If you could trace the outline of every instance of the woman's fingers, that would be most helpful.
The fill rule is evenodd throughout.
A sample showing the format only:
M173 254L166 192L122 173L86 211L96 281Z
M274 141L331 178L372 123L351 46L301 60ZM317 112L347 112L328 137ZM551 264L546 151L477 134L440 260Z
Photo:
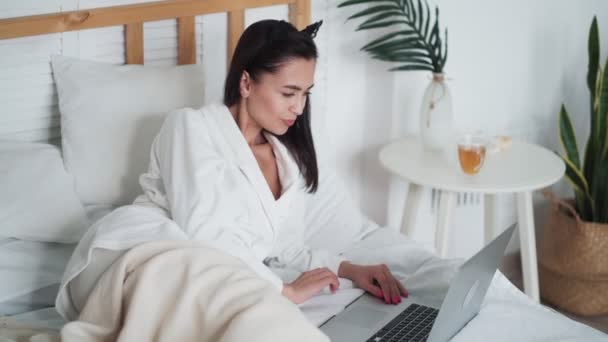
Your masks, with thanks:
M394 278L397 285L402 296L407 297L409 296L409 292L407 290L403 285L397 278L393 277Z
M386 273L382 272L382 273L375 276L375 281L382 290L383 297L386 303L391 304L399 304L401 301L401 296L402 294L407 297L408 293L403 286L390 272Z
M332 271L327 268L321 268L306 272L305 272L302 277L303 280L307 280L315 284L319 287L319 290L326 286L330 286L330 291L335 292L340 286L338 278Z
M285 293L287 297L295 303L299 304L307 300L321 291L324 287L329 286L331 291L334 292L339 288L339 281L336 275L325 267L324 269L319 269L308 271L303 273L293 282L287 285L288 289Z
M384 298L384 294L380 287L376 281L368 281L370 282L361 283L359 287L372 294L373 295L382 299Z
M384 299L386 303L392 303L391 296L391 289L389 284L388 283L386 278L383 273L381 273L374 277L379 285L383 294Z

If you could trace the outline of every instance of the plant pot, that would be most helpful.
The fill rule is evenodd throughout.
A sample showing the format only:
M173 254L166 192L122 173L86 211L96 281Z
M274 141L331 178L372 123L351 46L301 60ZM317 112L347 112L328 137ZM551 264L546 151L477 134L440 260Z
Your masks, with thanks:
M432 150L441 150L447 146L452 136L452 130L453 114L451 94L448 86L445 81L444 74L436 73L430 83L425 90L421 106L420 121L420 133L422 142L425 147Z
M539 274L541 297L548 302L565 311L585 316L608 314L608 224L595 223L582 221L574 209L572 200L557 199L552 194L546 194L552 202L552 209L538 246Z

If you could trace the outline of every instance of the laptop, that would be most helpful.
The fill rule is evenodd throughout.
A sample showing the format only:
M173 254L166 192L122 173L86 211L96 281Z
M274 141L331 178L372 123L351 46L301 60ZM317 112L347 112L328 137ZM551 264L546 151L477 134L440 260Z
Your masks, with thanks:
M441 304L423 296L417 297L411 294L398 305L388 305L382 300L366 293L356 299L346 309L325 322L320 328L333 342L353 342L362 341L369 342L398 341L402 342L409 341L444 342L449 340L467 324L479 311L481 304L517 224L513 224L460 267L452 282Z

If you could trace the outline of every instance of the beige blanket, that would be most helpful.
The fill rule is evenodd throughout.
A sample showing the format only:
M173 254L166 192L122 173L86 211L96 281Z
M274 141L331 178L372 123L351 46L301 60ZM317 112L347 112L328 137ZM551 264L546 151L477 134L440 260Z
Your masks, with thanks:
M106 271L92 292L77 321L66 324L60 332L61 340L70 342L131 341L221 341L225 342L258 341L330 341L327 337L304 317L298 307L285 298L269 283L259 278L240 260L214 249L206 248L192 242L166 241L144 244L129 251ZM42 335L33 340L42 341ZM54 340L52 336L47 336L48 340Z

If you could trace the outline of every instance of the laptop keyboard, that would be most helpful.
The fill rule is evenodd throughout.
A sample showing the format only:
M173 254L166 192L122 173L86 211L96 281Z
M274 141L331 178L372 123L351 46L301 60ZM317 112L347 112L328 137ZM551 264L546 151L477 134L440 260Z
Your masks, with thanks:
M416 304L411 304L401 313L366 341L370 342L422 342L426 341L439 310L434 308L429 307Z

